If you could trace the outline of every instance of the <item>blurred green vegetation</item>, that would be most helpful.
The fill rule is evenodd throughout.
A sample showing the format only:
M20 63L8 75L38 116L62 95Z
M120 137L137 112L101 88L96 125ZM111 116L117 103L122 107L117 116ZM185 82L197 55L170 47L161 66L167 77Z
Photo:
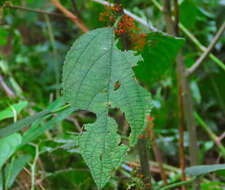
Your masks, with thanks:
M62 67L65 55L72 44L82 33L78 27L70 20L61 16L39 14L8 6L12 5L47 11L53 13L62 14L50 1L38 0L15 0L7 1L0 1L0 6L5 5L0 10L0 75L3 81L13 92L13 98L6 94L5 90L0 85L0 128L4 128L12 123L42 110L56 100L61 89L61 79ZM35 189L62 190L74 189L79 190L93 190L97 188L85 163L78 152L76 135L82 130L83 124L95 120L93 113L74 113L65 119L50 123L50 116L45 116L45 120L40 120L32 125L32 130L37 131L42 127L46 128L46 124L54 127L40 135L17 151L9 154L6 169L7 176L10 176L7 183L8 188L18 190L26 190L31 188L32 184L31 177L34 171L36 180ZM152 82L150 90L152 94L154 107L151 114L155 118L154 129L157 144L161 152L164 164L169 165L166 171L168 182L172 184L180 181L179 160L178 139L179 141L177 93L175 65L171 64L172 69L165 73L159 80ZM191 88L195 111L200 115L209 129L218 137L223 137L225 130L225 72L210 59L206 60L191 77ZM225 19L225 0L179 0L180 21L203 45L207 47ZM105 7L91 0L75 0L77 11L73 6L72 1L61 0L62 4L70 11L77 14L90 30L105 26L99 19L99 14L104 11ZM160 30L165 31L165 24L162 13L155 7L151 0L122 0L123 7L139 16ZM201 164L215 164L224 163L225 159L209 135L197 121L198 144L200 148L199 155ZM139 179L134 171L130 171L128 166L125 162L115 173L103 190L109 190L113 189L124 190L129 186L134 189L138 189ZM224 190L225 171L221 170L211 174L207 174L201 181L201 189L214 190ZM182 50L186 66L191 67L201 54L199 50L185 34L181 32L181 36L185 38L185 43ZM224 63L225 59L225 35L223 35L212 52ZM157 188L161 188L163 184L159 174L157 164L153 168L153 185ZM185 128L184 139L186 165L189 166L188 147L188 136ZM127 156L127 161L134 162L138 161L136 149L132 149ZM112 114L116 115L119 125L124 125L123 115L112 109ZM144 32L149 32L142 24L135 23ZM154 153L151 150L151 162L156 160ZM31 170L37 157L36 171ZM224 137L220 143L224 145ZM21 131L26 133L27 128ZM55 108L61 107L60 103ZM14 175L8 175L11 171ZM18 174L17 178L14 174Z

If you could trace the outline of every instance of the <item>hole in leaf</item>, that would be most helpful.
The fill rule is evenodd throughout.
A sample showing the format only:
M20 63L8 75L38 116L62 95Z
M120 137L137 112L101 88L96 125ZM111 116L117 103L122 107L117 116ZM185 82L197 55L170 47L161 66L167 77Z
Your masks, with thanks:
M95 122L97 118L96 114L87 110L79 110L75 112L75 116L78 121L80 121L78 122L82 124L81 125L89 123L93 123Z
M109 116L113 118L116 122L118 127L118 134L120 134L121 138L121 143L120 141L119 145L123 144L127 145L128 143L129 145L128 138L130 134L130 128L128 123L125 117L125 114L118 108L110 108L109 111Z
M120 81L119 83L118 79L114 85L114 91L118 90L120 86Z

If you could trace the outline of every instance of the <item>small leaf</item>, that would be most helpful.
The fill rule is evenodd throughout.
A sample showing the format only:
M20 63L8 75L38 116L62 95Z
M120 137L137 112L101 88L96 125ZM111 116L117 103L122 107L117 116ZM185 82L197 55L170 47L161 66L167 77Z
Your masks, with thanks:
M164 74L169 70L172 69L172 65L175 63L175 59L178 52L184 42L184 40L180 38L176 38L172 36L163 33L157 32L153 32L148 35L146 44L143 50L142 55L144 61L140 61L136 67L134 67L134 71L137 78L139 80L144 83L147 88L151 89L153 83L161 79Z
M57 99L48 106L46 110L53 112L54 112L60 109L65 103L64 97L60 97Z
M29 155L24 155L20 156L20 157L16 159L11 161L10 166L9 164L6 168L6 185L9 189L12 186L17 176L21 171L24 167L27 162L31 159L31 156ZM0 174L0 190L2 190L2 183L1 185L2 180L2 176Z
M201 103L201 97L202 99L201 95L198 85L196 81L192 81L190 86L192 93L192 95L195 101L199 104Z
M20 144L22 140L22 138L20 134L16 133L12 135L0 140L0 168L0 170L3 165L10 157L15 151Z
M185 172L187 175L196 176L203 175L207 174L211 172L215 172L221 170L225 170L225 164L217 164L213 165L204 165L194 166L187 168Z
M7 43L8 33L6 29L4 28L0 28L0 45L3 46Z
M86 130L80 138L79 142L82 156L91 170L92 175L99 188L103 188L112 174L113 170L117 168L122 162L126 154L128 147L124 145L119 145L120 141L120 137L117 133L116 121L108 117L109 107L116 107L125 113L126 117L131 128L130 143L131 147L135 145L140 135L143 131L145 126L145 119L147 114L150 110L150 93L140 86L135 78L132 68L141 58L133 55L136 52L130 51L121 52L116 46L114 38L114 33L112 28L101 28L90 32L80 37L73 45L66 57L63 70L63 87L65 100L70 103L72 107L84 110L88 110L96 114L97 118L96 122L86 126ZM119 81L119 86L114 87Z
M0 112L0 121L4 119L14 117L14 113L15 114L13 110L15 110L17 115L19 113L27 106L28 103L26 101L22 101L24 102L21 102L17 104L12 105L6 109Z

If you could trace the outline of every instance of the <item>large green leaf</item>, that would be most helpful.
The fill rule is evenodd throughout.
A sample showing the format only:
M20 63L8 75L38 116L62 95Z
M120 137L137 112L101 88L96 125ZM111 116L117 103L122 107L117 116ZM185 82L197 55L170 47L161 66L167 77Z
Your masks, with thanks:
M189 168L186 169L185 173L189 175L196 176L203 175L207 174L211 172L215 172L221 170L225 170L225 164L216 164L214 165L205 165L193 166Z
M21 102L20 102L16 104L12 105L6 109L0 112L0 121L4 119L14 117L14 114L19 114L17 113L21 112L22 109L27 106L27 102L25 101Z
M20 144L22 140L22 138L20 134L16 133L12 135L0 140L0 170L3 165L15 151Z
M134 71L137 78L149 89L151 89L153 83L161 79L166 72L170 70L175 62L176 55L183 44L184 40L180 38L176 38L172 36L159 32L153 32L149 34L147 38L147 42L143 50L142 55L144 61L140 61L136 67L134 67Z
M133 67L141 57L134 56L134 52L130 51L121 52L116 46L114 39L114 33L112 28L102 28L90 32L82 36L75 42L70 50L67 54L63 70L63 87L65 99L74 107L78 109L88 110L97 114L97 119L95 123L86 126L86 130L80 138L80 142L81 154L89 167L96 183L100 189L105 185L112 173L113 169L117 168L121 163L128 149L126 145L119 145L120 141L120 137L117 133L117 129L115 121L107 116L109 107L120 108L125 114L131 128L130 145L133 146L137 141L145 126L145 121L146 115L150 110L150 95L145 89L138 85L131 67Z

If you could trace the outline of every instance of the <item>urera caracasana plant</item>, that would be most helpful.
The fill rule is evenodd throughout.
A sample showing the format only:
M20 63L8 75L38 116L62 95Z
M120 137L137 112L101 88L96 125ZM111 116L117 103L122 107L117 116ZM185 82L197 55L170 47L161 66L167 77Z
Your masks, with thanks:
M113 169L116 169L121 164L125 157L129 147L125 145L120 145L120 137L117 132L116 122L108 116L109 108L118 108L125 113L128 122L131 128L131 132L129 140L130 146L134 146L145 127L145 119L150 110L150 93L140 86L135 78L132 68L142 58L139 56L134 56L134 51L129 51L121 52L116 46L116 42L114 39L114 32L112 28L101 28L90 32L80 37L73 45L66 57L63 70L63 88L65 100L70 103L72 107L79 109L88 110L97 114L97 119L95 123L86 126L86 131L79 137L79 142L81 154L91 171L93 178L100 189L106 184L112 173ZM114 86L119 80L120 87L115 90Z
M150 93L138 84L133 71L138 72L141 81L146 82L140 75L140 71L147 67L140 56L135 56L135 51L120 51L117 47L113 28L101 28L90 32L80 37L73 45L66 57L63 70L63 89L65 101L71 104L74 109L79 109L88 110L95 113L97 117L96 122L85 127L86 131L79 137L79 144L81 154L91 171L93 177L99 188L102 188L107 182L112 174L112 171L120 165L124 159L129 148L135 145L139 137L145 128L147 115L150 111L151 99ZM149 41L146 47L152 50L152 59L147 59L149 64L162 64L161 67L167 66L159 71L162 76L168 68L172 66L175 57L183 43L183 40L158 32L149 33ZM108 116L109 108L118 108L125 113L125 117L129 124L131 129L129 140L129 147L120 143L120 137L117 133L117 129L115 121ZM158 59L162 52L166 56L162 59ZM153 43L151 48L149 48L149 44ZM153 72L150 67L149 74ZM158 77L153 75L154 79L158 79ZM115 87L119 82L119 88ZM145 57L148 51L145 51Z

